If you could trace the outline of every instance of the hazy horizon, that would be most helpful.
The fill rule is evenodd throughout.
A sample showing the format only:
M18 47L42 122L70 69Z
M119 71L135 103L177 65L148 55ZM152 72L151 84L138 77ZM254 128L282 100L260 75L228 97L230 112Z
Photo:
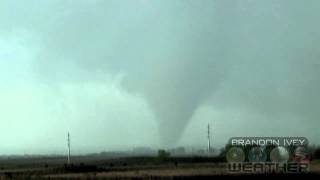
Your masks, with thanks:
M320 0L301 1L297 0L263 0L259 1L245 0L204 0L198 1L184 0L61 0L29 1L1 0L0 5L0 139L0 154L31 154L64 152L66 148L66 134L70 131L72 139L72 151L86 153L141 147L151 147L160 148L186 146L206 147L206 124L211 123L213 147L220 147L227 142L230 137L241 136L296 136L307 137L311 144L320 144L319 136L320 98L320 24L317 23L320 16Z

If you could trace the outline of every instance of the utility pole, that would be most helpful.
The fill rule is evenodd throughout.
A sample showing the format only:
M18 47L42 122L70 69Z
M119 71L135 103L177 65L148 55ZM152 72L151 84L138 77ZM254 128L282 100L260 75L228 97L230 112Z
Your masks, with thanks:
M68 163L70 166L71 161L70 156L70 135L68 131L67 137L68 149Z
M211 148L210 133L210 125L208 122L208 130L207 131L208 135L207 139L208 137L208 145L207 149L208 153L208 156L210 156Z

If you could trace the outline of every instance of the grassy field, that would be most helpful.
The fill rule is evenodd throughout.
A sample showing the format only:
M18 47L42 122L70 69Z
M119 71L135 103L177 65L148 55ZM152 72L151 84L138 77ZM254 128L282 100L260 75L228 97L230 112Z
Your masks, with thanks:
M226 171L226 163L220 162L222 159L201 157L188 157L172 158L164 160L159 160L158 158L150 157L113 158L106 158L91 156L81 156L72 158L73 165L68 166L64 163L66 162L64 157L45 157L23 158L0 159L0 179L176 179L209 178L215 176L229 176L234 177L240 174L231 174ZM311 164L311 173L303 175L315 175L320 174L320 161L313 161ZM252 174L245 174L248 175L252 176ZM293 175L297 176L298 174Z

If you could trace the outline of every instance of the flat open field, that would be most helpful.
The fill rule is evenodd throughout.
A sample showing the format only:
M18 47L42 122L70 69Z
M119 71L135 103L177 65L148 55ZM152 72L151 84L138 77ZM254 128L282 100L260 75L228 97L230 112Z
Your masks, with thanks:
M48 157L26 158L0 159L0 179L176 179L209 178L215 176L230 176L235 177L240 174L231 174L226 171L226 163L216 162L220 159L195 157L175 158L171 158L165 161L160 161L156 158L150 157L112 158L106 158L86 156L73 157L73 164L69 166L65 166L65 157ZM311 172L307 174L303 176L320 175L320 161L313 161L311 164ZM242 174L242 176L254 176L251 174ZM291 176L298 176L302 174L289 174ZM283 176L288 176L288 174L277 174Z

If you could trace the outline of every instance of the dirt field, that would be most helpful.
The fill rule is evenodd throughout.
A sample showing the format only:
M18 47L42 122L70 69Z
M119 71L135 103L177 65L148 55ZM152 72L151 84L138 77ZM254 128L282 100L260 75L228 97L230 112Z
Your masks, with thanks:
M236 177L240 175L243 176L253 176L253 174L231 174L227 172L226 164L217 162L201 162L204 161L212 161L212 159L195 159L191 158L173 159L167 162L159 162L153 158L127 158L103 159L83 157L80 157L74 161L78 163L70 166L64 165L64 158L49 158L27 159L12 159L0 160L0 179L83 179L186 179L201 178L203 179L215 176L227 176ZM320 175L320 161L313 161L311 165L311 172L307 174L302 174L303 176ZM301 174L288 174L291 176L301 176ZM278 175L284 176L284 174L277 174Z

